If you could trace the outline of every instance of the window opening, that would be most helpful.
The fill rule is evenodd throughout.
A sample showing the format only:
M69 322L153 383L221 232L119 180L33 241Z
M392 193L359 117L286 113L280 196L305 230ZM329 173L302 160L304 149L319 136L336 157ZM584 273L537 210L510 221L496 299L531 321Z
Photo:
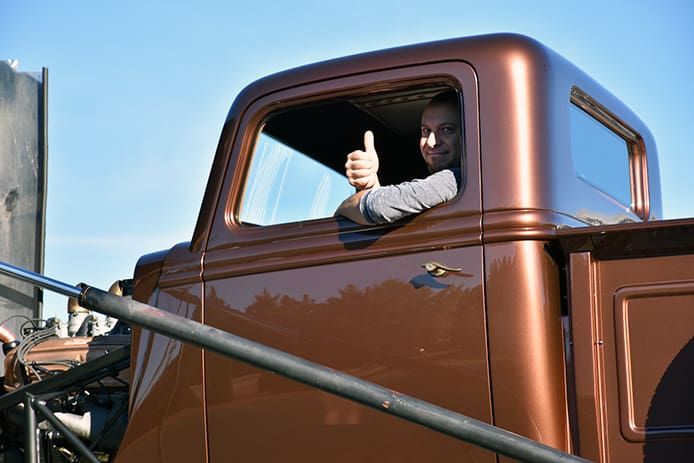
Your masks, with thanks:
M268 115L258 134L244 188L238 219L244 225L272 225L331 217L339 204L354 192L343 173L347 154L363 147L363 135L366 130L373 131L380 164L379 175L382 184L391 184L428 176L427 169L419 151L420 125L421 113L430 99L438 93L450 89L447 85L433 83L425 85L396 88L389 91L334 98L322 102L300 105Z

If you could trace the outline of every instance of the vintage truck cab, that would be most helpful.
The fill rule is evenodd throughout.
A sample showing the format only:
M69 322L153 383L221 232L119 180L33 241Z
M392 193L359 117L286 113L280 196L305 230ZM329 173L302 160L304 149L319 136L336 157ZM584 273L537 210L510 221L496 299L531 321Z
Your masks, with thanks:
M670 378L667 392L660 389L668 370L681 375L683 360L692 359L694 264L687 238L692 236L692 222L662 223L657 151L646 124L614 96L558 54L526 36L499 34L441 41L364 54L301 67L261 79L242 91L228 112L192 241L141 258L135 270L134 297L150 305L291 353L461 413L593 461L661 461L691 452L694 421L685 381ZM133 328L129 423L115 461L459 461L492 462L505 460L492 453L248 365L142 329ZM431 97L447 89L458 92L462 124L462 185L456 199L389 225L360 225L333 214L338 204L353 192L344 175L345 154L362 147L363 132L371 129L380 158L381 183L396 183L428 175L419 152L420 114ZM689 414L669 408L658 401L688 405Z

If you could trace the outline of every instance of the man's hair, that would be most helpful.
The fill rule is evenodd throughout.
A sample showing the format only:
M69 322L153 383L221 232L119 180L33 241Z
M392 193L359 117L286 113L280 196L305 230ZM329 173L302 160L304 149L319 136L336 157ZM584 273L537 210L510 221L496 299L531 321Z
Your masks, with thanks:
M459 106L459 102L458 93L454 90L451 89L437 94L430 100L429 104L444 105L449 105L457 108Z

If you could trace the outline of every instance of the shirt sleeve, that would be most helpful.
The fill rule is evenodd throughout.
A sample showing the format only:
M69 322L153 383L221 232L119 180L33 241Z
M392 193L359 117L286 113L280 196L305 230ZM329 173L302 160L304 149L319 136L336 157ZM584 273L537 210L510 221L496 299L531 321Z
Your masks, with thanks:
M460 169L444 169L425 178L388 186L372 189L362 196L359 205L361 213L368 222L374 224L391 223L409 215L420 213L437 205L452 200L457 194L461 181L461 174Z

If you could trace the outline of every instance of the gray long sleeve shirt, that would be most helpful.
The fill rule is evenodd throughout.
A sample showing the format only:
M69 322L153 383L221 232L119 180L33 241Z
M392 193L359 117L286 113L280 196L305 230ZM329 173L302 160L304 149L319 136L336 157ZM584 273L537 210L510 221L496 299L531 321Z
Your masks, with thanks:
M409 215L420 213L437 205L452 200L457 194L461 181L461 170L458 168L439 171L423 179L416 179L408 182L372 189L361 197L359 207L362 214L367 221L374 224L391 223Z

